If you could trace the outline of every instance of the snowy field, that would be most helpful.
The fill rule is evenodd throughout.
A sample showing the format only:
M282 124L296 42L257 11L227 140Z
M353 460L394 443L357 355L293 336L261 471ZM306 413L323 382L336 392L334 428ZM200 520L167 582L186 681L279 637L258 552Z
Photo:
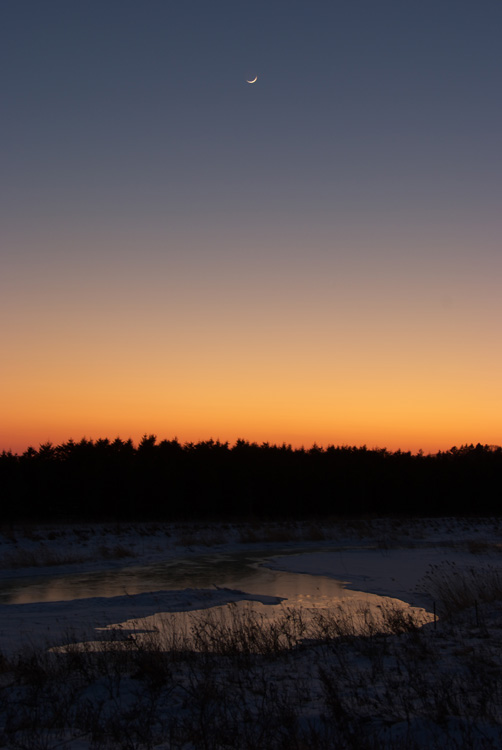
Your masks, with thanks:
M8 527L0 535L0 578L4 592L20 592L28 581L107 570L111 572L184 558L195 563L210 552L215 558L259 550L267 568L343 580L348 593L324 606L299 608L283 596L214 586L155 590L113 596L0 604L1 689L0 748L159 748L339 748L502 747L502 565L502 524L493 519L366 520L328 524L169 525L165 524Z

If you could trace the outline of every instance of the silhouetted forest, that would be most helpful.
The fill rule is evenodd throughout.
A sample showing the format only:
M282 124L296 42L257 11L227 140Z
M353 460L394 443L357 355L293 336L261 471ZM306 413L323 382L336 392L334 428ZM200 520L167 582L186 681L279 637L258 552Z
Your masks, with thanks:
M213 440L181 444L176 439L157 442L156 437L145 435L136 447L131 440L70 440L60 445L43 444L37 450L31 447L21 455L3 451L0 457L0 487L3 521L34 520L137 520L290 518L398 514L422 515L499 514L501 510L502 448L498 446L468 445L429 455L364 447L335 446L294 449L289 445L258 444L239 439L234 445Z

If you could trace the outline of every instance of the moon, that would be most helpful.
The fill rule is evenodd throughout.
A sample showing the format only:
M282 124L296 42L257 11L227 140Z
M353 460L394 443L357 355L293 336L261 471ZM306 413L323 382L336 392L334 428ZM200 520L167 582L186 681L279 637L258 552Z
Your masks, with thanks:
M258 75L257 77L256 75L254 79L248 80L246 78L246 82L249 84L252 84L256 82L258 77Z

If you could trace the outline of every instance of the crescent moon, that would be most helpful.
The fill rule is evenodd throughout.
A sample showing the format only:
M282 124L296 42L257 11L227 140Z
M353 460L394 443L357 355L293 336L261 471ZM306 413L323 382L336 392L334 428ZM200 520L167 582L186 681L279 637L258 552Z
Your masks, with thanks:
M256 82L258 77L259 76L255 76L255 78L251 80L247 80L245 81L249 84L252 84Z

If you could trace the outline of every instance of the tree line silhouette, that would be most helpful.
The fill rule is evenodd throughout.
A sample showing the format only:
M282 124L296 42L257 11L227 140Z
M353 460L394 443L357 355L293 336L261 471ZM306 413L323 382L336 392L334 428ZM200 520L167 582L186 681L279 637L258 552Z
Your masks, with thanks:
M239 440L234 445L216 440L181 443L176 439L157 442L155 435L145 435L136 447L131 440L88 439L70 440L59 445L46 443L19 454L4 451L0 456L0 492L3 521L36 520L138 520L290 518L397 514L430 515L499 514L501 510L502 447L486 445L467 445L430 455L376 448L331 445L325 448L314 445L309 449Z

